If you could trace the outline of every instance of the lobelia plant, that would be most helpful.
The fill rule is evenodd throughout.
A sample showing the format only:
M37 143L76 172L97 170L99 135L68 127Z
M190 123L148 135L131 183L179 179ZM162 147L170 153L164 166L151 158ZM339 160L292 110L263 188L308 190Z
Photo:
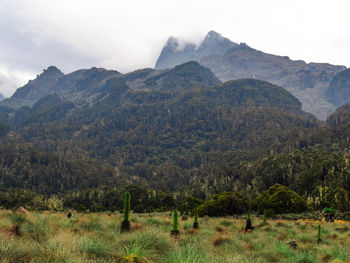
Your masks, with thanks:
M267 223L267 214L266 209L264 209L263 220L263 224L266 225Z
M248 232L249 232L253 229L251 219L251 212L249 209L247 216L245 229L244 230Z
M194 210L194 218L193 229L197 229L199 228L198 217L198 206L196 206Z
M124 202L124 216L123 220L121 224L121 232L129 231L131 230L130 221L130 193L128 192L125 193Z
M180 234L180 232L178 228L178 222L179 224L178 217L178 213L177 209L175 209L173 215L173 226L171 231L171 235L176 235Z
M70 211L67 213L67 216L68 220L71 220L72 214Z
M317 237L318 235L317 242L321 242L322 241L321 236L321 225L318 225L318 233Z

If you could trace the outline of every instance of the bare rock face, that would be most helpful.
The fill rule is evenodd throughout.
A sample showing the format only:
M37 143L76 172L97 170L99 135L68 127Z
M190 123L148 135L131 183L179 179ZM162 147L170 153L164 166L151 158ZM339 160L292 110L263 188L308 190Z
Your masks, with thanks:
M329 102L337 106L339 106L350 101L350 69L341 72L334 77L329 86L329 87L326 92L326 95Z
M53 86L57 81L59 79L64 75L60 70L53 66L50 66L39 75L38 75L36 79L30 81L25 85L21 88L20 88L15 92L13 96L14 98L23 99L32 99L46 96L52 93L52 90Z
M193 44L189 43L180 43L176 38L172 37L170 37L167 42L162 51L159 58L157 60L155 68L158 69L162 69L171 68L177 65L179 65L192 60L194 59L194 55L196 48L197 47Z
M283 87L289 91L301 101L304 110L314 114L320 119L325 120L328 115L335 110L339 103L334 100L327 98L326 91L334 77L347 68L343 66L336 66L325 63L306 63L300 60L294 61L286 56L279 56L265 53L250 47L244 43L237 44L222 36L214 31L210 31L200 45L196 48L193 44L187 43L183 49L178 49L179 42L176 38L171 38L163 49L159 58L156 64L156 69L162 69L178 65L177 59L184 63L186 59L191 60L196 60L202 65L208 68L222 81L249 78L264 80ZM169 41L176 44L170 45Z
M199 61L203 57L217 55L221 56L230 48L239 45L222 36L214 31L210 31L207 35L203 41L198 47L194 44L186 42L182 43L177 39L173 37L170 37L164 47L156 63L155 68L159 70L171 68L189 61L194 60Z

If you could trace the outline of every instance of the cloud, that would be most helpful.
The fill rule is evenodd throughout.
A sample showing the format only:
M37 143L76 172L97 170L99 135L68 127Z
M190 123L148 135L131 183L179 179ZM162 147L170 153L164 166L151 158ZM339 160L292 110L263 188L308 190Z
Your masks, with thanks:
M289 0L285 1L275 0L262 1L258 0L236 1L220 0L213 1L205 0L147 0L99 0L50 0L0 0L0 67L8 73L0 76L3 83L11 82L5 85L7 90L0 86L0 91L10 95L15 88L26 83L25 78L33 77L49 66L54 65L66 73L82 68L88 68L93 66L111 68L124 72L146 67L153 67L162 47L171 34L185 41L199 43L208 31L214 30L236 42L245 42L251 46L266 52L289 56L293 59L302 59L309 61L350 65L350 54L349 50L350 36L347 32L348 17L347 13L350 8L350 3L346 0L339 0L331 2L324 0Z

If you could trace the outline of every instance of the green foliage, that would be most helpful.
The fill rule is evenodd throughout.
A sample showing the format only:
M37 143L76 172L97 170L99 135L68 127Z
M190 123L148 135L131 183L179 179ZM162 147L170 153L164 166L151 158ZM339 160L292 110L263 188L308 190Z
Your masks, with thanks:
M321 211L324 213L331 213L332 214L336 213L336 209L332 207L326 207Z
M307 205L304 199L299 196L298 194L284 186L279 184L275 184L275 185L271 187L256 199L256 206L261 213L265 209L272 209L276 214L289 213L299 213L307 210Z
M197 223L198 225L198 208L197 206L194 210L194 223Z
M178 212L176 208L173 212L173 221L172 230L173 232L177 232L179 231L178 226L179 222L178 217Z
M264 209L263 214L263 224L267 224L267 213L266 209Z
M318 225L318 230L317 234L318 232L317 237L317 242L321 242L322 241L321 234L321 225Z
M241 214L245 212L248 204L246 199L240 193L226 192L220 193L222 194L213 195L211 199L206 201L198 207L198 212L200 216L208 215L209 216L223 216L228 215Z
M130 218L130 193L128 192L125 193L124 202L124 221L128 222Z

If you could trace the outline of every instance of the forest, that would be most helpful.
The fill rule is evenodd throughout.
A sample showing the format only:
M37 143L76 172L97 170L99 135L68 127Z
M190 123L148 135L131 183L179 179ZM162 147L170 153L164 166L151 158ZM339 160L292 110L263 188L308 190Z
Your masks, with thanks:
M220 82L211 71L194 62L189 62L166 71L141 70L125 75L95 68L86 71L63 76L57 80L57 72L51 68L17 91L11 99L13 107L6 101L0 104L0 172L1 206L8 208L22 205L40 210L57 201L60 207L94 211L121 210L123 192L131 188L136 188L133 207L138 211L163 211L174 208L185 211L190 211L186 198L192 198L200 203L214 199L217 194L232 193L239 202L244 202L242 213L251 207L259 211L265 191L277 184L282 185L306 202L306 210L319 210L331 206L343 211L349 210L349 131L350 105L343 105L324 122L303 111L300 102L285 89L263 81L248 79ZM48 95L40 97L25 106L17 104L30 99L40 91ZM6 203L9 196L13 196L11 202ZM30 200L38 200L35 205Z

